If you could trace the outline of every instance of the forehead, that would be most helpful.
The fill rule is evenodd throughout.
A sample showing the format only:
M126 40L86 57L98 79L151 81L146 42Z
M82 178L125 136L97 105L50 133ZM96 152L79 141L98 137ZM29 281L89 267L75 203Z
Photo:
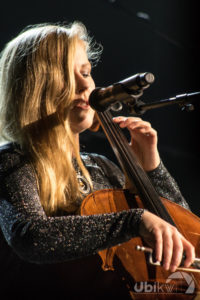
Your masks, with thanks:
M78 42L77 40L75 51L75 63L81 65L86 64L90 64L88 58L86 48L85 42L80 40Z

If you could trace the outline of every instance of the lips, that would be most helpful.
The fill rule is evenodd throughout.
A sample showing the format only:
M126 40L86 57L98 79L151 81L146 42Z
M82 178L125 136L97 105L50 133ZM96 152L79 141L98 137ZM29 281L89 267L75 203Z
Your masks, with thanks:
M73 108L90 109L89 108L90 106L88 101L81 99L76 99L75 101L74 99Z

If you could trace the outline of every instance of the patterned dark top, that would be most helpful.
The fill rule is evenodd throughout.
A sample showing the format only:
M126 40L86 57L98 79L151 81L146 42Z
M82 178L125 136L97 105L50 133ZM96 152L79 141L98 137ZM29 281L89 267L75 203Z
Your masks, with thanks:
M42 265L49 270L51 268L46 266L53 264L56 266L60 262L64 263L71 260L92 256L100 250L126 241L138 234L138 228L143 209L132 209L115 213L89 216L70 215L50 217L46 215L40 203L35 176L33 169L27 158L16 144L9 144L1 147L0 152L0 224L2 233L2 248L5 248L0 252L7 251L5 256L1 256L2 264L6 269L6 278L12 282L11 278L14 278L15 286L21 286L16 279L17 274L30 285L28 272L29 269L35 277L36 264L39 268L40 272L43 270ZM124 186L124 176L116 165L101 155L82 153L81 157L92 178L94 190L98 190L108 188L120 188ZM176 183L161 162L158 168L148 173L151 180L159 195L165 197L182 205L188 209L188 205L182 196ZM48 276L46 272L44 276ZM33 279L30 280L33 284Z

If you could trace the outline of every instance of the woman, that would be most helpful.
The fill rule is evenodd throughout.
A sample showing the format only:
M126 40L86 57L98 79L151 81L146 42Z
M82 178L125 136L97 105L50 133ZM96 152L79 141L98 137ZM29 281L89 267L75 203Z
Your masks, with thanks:
M107 188L124 187L124 177L116 166L104 157L93 154L79 153L79 134L93 126L95 113L88 103L89 95L95 87L91 74L91 62L98 58L99 51L93 44L82 24L76 22L67 27L44 24L28 28L7 44L1 55L0 68L0 128L2 143L0 155L0 176L1 180L0 195L0 222L3 235L2 243L6 250L6 257L3 262L6 267L4 287L13 286L22 298L42 289L50 294L63 289L57 271L61 265L61 273L72 268L72 272L65 282L66 293L73 289L74 299L84 298L93 299L102 296L98 285L105 277L108 281L105 291L110 295L114 295L113 286L119 280L103 272L98 279L89 269L87 258L93 259L99 250L124 242L135 236L140 236L155 249L155 259L162 262L164 268L173 272L179 266L184 250L186 254L185 267L189 266L194 261L194 248L175 228L150 212L139 209L133 209L116 213L80 217L79 212L83 198L92 191ZM159 194L188 207L177 186L161 162L157 148L157 134L150 124L138 118L127 118L119 116L113 120L122 128L130 130L131 140L130 146L137 156ZM85 275L90 277L91 288L81 285ZM120 291L125 298L125 288L120 284ZM73 278L78 289L72 288ZM86 261L82 266L80 258Z

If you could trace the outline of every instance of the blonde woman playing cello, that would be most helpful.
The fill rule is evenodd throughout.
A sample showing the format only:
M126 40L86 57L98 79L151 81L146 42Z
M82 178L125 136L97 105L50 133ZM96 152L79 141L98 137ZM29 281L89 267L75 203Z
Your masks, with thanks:
M120 212L89 216L79 216L81 203L85 196L93 191L108 188L124 188L124 177L119 168L103 156L79 152L79 134L92 126L95 113L88 103L89 96L95 86L91 73L91 61L98 56L98 51L94 50L91 40L88 36L85 27L79 23L73 23L67 27L47 24L36 25L28 28L7 44L1 54L0 67L0 131L2 143L0 154L0 222L2 234L1 248L7 254L1 258L1 267L5 266L4 277L1 288L6 290L8 300L12 293L22 299L31 299L38 295L46 295L50 299L56 296L59 300L63 292L71 299L97 299L119 295L125 299L129 297L123 284L114 272L104 272L96 267L97 251L127 241L133 237L139 236L155 249L155 259L162 262L163 268L172 272L179 266L184 251L186 255L184 267L189 267L195 258L194 247L175 228L152 213L138 208ZM113 122L118 123L121 128L126 128L130 131L131 141L130 146L137 156L159 194L188 208L175 182L161 162L157 148L157 134L150 124L138 118L116 117ZM61 273L57 272L62 265ZM63 271L65 276L61 277Z

